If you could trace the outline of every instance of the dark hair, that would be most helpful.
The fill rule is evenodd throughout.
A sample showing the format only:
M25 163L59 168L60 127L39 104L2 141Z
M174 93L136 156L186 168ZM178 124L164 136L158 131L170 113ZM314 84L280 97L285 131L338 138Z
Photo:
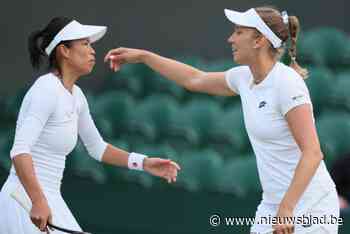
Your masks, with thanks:
M296 61L297 53L297 41L300 28L300 24L298 18L295 16L288 16L288 26L283 21L281 14L278 9L268 6L264 6L266 7L262 7L254 8L262 19L273 32L282 40L285 45L288 39L290 39L290 46L288 50L291 62L289 66L298 72L303 78L307 78L308 73L307 69L302 68ZM272 50L273 50L274 54L281 56L285 50L276 49L271 46Z
M55 48L51 53L49 57L46 53L45 49L51 42L60 30L72 21L72 19L65 17L54 17L49 23L43 30L37 30L33 32L29 35L28 42L28 47L30 59L32 65L34 69L39 69L42 63L44 58L48 58L49 65L49 69L55 68L59 70L59 68L56 57L56 53ZM70 41L63 41L57 45L63 44L68 47L70 46Z

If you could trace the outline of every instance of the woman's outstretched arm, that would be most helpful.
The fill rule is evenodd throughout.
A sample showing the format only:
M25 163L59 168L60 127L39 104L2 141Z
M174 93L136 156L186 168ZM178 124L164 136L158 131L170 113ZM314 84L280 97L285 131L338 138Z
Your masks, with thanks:
M208 93L208 94L224 96L232 96L236 95L228 86L225 79L225 72L205 72L183 63L159 55L145 50L126 48L117 48L109 51L105 57L105 62L110 62L110 68L115 71L119 70L124 63L143 63L166 78L177 83L178 85L183 87L190 91Z

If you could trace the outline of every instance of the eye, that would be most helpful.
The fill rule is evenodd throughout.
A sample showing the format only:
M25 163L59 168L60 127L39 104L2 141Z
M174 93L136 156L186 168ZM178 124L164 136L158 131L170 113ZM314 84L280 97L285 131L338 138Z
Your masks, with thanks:
M236 31L235 29L235 34L238 35L242 34L242 30L238 29Z
M234 29L234 33L237 35L239 35L243 33L242 29L239 27L235 27Z

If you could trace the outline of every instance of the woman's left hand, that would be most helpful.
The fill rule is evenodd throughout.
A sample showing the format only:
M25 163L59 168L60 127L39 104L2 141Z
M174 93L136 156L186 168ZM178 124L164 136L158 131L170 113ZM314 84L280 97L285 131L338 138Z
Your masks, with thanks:
M155 158L149 157L151 158L145 158L143 164L144 171L146 171L151 174L155 176L157 176L166 179L168 183L176 182L177 174L177 172L181 169L179 165L175 162L169 159Z
M273 234L290 234L294 233L293 211L294 210L285 206L281 203L279 207L279 209L276 215L276 219L277 225L273 225L273 230L274 228Z

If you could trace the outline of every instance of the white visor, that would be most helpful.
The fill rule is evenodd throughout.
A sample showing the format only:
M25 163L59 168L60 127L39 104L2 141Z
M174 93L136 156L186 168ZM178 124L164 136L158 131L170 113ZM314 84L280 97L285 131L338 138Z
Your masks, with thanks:
M226 17L233 23L237 25L248 27L251 27L256 29L266 37L272 44L274 48L279 48L282 44L282 40L268 27L255 10L256 9L252 8L245 12L240 12L227 9L224 10Z
M90 43L96 42L98 40L103 37L107 30L106 26L83 25L78 22L74 20L68 24L57 33L57 34L45 50L46 54L50 55L53 50L61 41L74 40L86 38L90 39Z

